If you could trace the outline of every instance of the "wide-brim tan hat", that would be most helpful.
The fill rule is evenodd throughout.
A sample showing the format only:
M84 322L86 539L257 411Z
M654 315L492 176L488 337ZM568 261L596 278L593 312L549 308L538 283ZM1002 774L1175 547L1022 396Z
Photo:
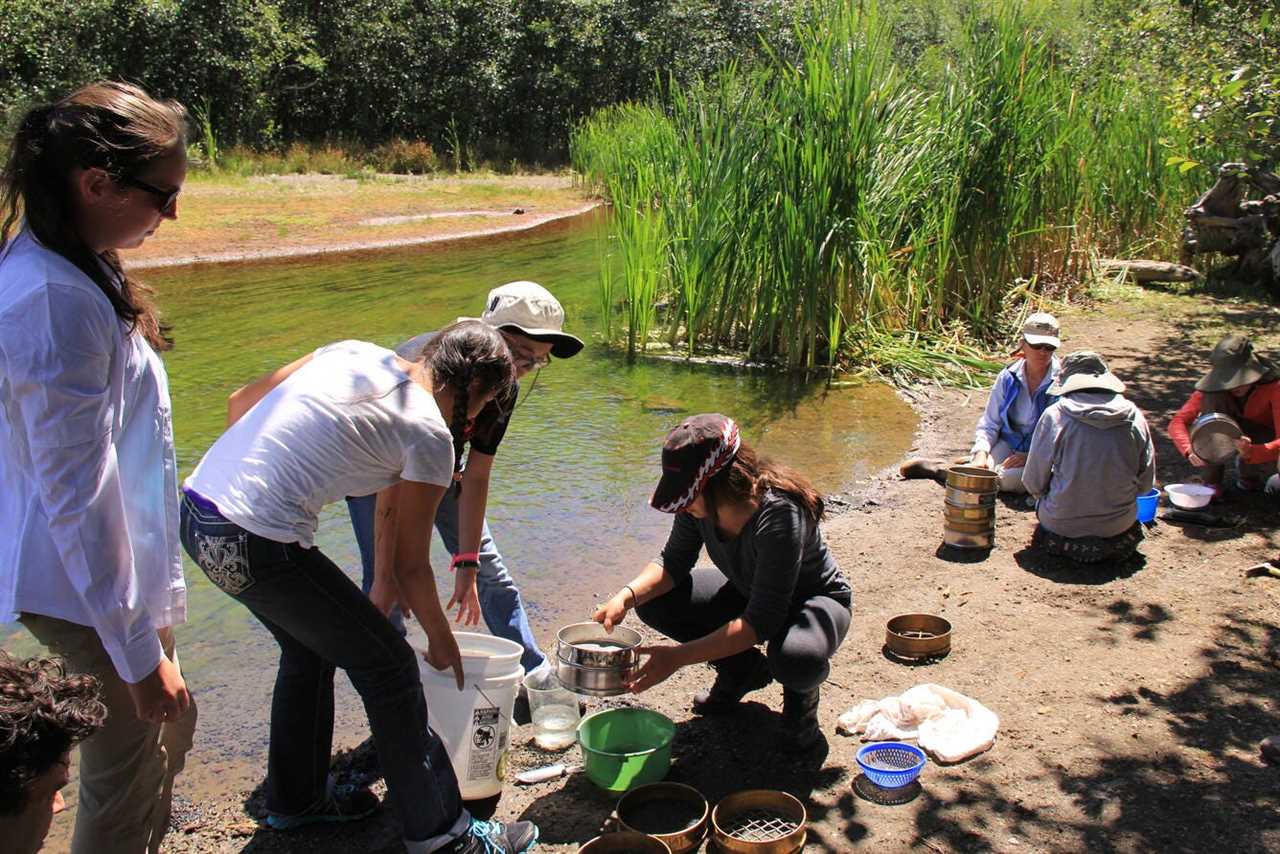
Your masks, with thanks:
M1228 335L1218 342L1210 358L1212 368L1196 385L1196 389L1205 392L1220 392L1257 382L1274 375L1274 368L1255 353L1248 338L1238 335Z
M1099 354L1091 351L1078 351L1068 355L1063 359L1059 376L1049 388L1047 393L1057 396L1085 390L1110 391L1116 393L1124 393L1126 386L1120 379L1110 372L1105 362Z
M514 281L490 290L481 321L498 328L509 328L532 339L552 344L551 355L557 358L569 358L581 351L584 345L580 339L563 331L564 311L559 301L541 285L530 281Z

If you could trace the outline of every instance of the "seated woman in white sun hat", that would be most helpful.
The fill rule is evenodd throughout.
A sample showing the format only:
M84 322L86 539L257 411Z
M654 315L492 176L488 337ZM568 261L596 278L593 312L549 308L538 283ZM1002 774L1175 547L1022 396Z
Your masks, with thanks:
M1041 312L1030 315L1024 323L1021 340L1013 361L997 375L983 413L978 422L970 455L970 464L991 469L1000 474L1000 491L1012 493L1028 492L1023 483L1023 469L1033 433L1041 416L1054 401L1048 389L1058 375L1061 366L1054 354L1060 345L1059 323L1053 315ZM910 460L900 468L905 478L931 478L945 484L946 464L938 461Z

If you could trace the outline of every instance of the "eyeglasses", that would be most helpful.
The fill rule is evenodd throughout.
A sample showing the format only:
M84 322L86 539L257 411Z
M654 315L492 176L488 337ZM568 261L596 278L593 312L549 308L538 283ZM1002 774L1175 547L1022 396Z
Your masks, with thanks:
M550 355L535 356L526 351L512 347L510 348L513 361L518 367L522 367L528 370L540 369L546 367L550 364L551 360Z
M1057 349L1053 345L1045 343L1043 344L1034 344L1024 341L1024 345L1038 351L1047 351L1051 352Z
M118 178L119 182L145 191L155 196L158 201L158 209L161 214L168 214L172 212L182 188L167 190L162 189L135 177L126 175Z

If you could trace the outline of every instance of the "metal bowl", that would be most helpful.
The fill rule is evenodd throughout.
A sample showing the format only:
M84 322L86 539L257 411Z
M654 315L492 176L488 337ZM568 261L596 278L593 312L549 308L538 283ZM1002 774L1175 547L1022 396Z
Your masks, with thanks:
M994 489L988 492L973 492L947 487L945 495L945 502L951 506L972 507L993 507L996 501L997 493Z
M803 803L785 792L770 790L745 790L728 795L717 804L711 815L711 836L718 850L732 854L793 854L803 849L806 836L807 815Z
M967 533L956 531L944 525L944 544L952 547L966 549L991 549L994 544L994 531L989 528L984 533Z
M998 491L999 476L993 471L982 467L963 466L953 466L947 470L946 481L947 486L955 489L974 492Z
M601 668L576 665L557 659L556 664L556 676L562 686L572 692L595 697L611 697L620 695L628 692L626 685L634 676L635 664L619 667Z
M948 502L944 507L944 515L946 523L963 522L973 523L978 522L993 524L995 516L995 506L984 506L972 507L960 505L954 505Z
M631 831L624 831L604 834L590 840L578 849L581 854L671 854L671 850L666 844L656 837Z
M945 656L950 651L952 626L946 619L932 614L915 613L896 616L887 621L886 627L885 644L892 653L900 657L913 659Z
M660 782L641 786L627 793L619 800L616 811L619 822L624 829L639 832L646 832L665 843L673 854L686 854L697 849L706 835L709 816L708 801L695 789L682 783ZM648 825L649 811L664 812L663 804L669 805L665 808L668 812L677 805L684 806L691 813L698 813L697 822L688 827L665 833L658 832L654 829L644 831L633 824Z
M557 658L563 663L590 668L633 668L637 658L635 648L640 645L642 639L639 633L631 629L619 626L609 632L599 623L591 621L567 625L558 632Z
M949 530L955 533L966 534L975 534L990 533L994 531L994 517L985 521L958 521L954 522L950 520L944 521L944 529Z
M1214 464L1221 464L1232 458L1237 452L1234 442L1244 434L1235 420L1224 414L1211 412L1200 415L1193 423L1190 432L1190 444L1195 454L1205 461Z

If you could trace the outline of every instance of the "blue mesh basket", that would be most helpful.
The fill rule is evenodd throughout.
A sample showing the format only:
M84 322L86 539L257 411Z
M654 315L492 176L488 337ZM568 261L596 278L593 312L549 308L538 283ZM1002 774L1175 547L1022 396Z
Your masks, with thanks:
M898 788L909 784L916 779L926 762L926 756L921 749L913 745L900 742L875 742L859 748L856 754L856 761L871 782L883 788Z

